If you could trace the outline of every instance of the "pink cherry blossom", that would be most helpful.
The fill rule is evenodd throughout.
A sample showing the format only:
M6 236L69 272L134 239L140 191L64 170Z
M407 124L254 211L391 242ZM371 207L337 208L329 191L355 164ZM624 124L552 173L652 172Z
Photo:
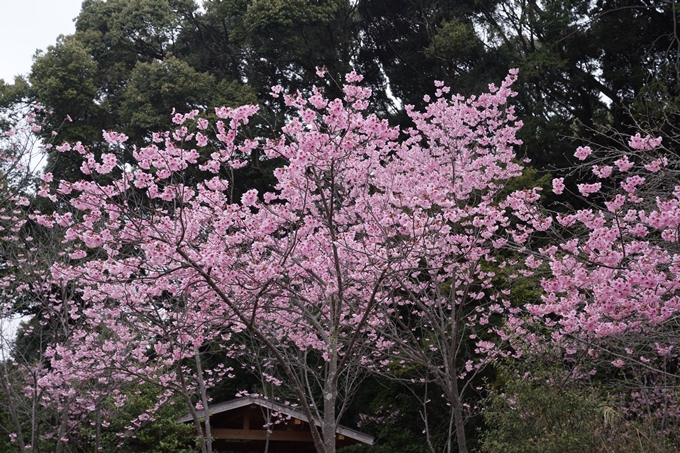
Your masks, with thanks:
M561 195L563 192L565 188L564 182L564 178L553 178L552 183L553 188L553 192L557 195Z
M650 137L649 135L643 138L641 137L640 133L636 133L635 136L631 137L628 143L630 147L636 150L641 150L645 151L652 150L661 145L662 139L661 137L655 138Z
M629 161L627 156L623 156L622 158L616 161L615 160L615 165L618 167L621 172L626 172L632 168L635 164Z
M580 193L585 197L587 197L592 194L595 193L599 192L602 186L602 184L598 182L599 183L583 184L577 184L577 187Z
M581 160L585 160L592 152L591 148L587 146L582 146L584 147L578 147L574 155L577 159Z

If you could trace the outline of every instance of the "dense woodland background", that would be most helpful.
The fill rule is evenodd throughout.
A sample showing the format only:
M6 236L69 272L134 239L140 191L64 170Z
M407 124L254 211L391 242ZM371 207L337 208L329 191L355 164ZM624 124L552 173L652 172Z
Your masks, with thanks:
M613 146L618 138L642 130L666 137L665 147L676 153L680 80L680 40L676 1L614 0L507 0L206 0L200 5L193 0L84 0L74 35L59 37L52 47L36 53L30 76L0 83L0 117L9 127L25 106L40 103L53 113L42 117L45 142L53 140L49 131L58 130L58 142L83 142L96 153L106 149L101 130L115 130L130 136L128 144L145 145L153 131L173 129L171 113L253 103L262 107L257 121L250 125L254 135L271 136L291 112L282 99L269 96L272 86L281 85L286 92L306 91L319 82L316 67L325 67L327 77L340 82L351 69L365 76L361 86L372 88L371 110L394 125L410 126L404 105L424 106L424 95L433 95L437 79L466 96L485 91L489 83L502 81L510 68L520 68L513 102L523 123L517 155L531 160L515 188L545 186L542 204L552 209L562 209L548 188L550 177L583 178L571 170L577 145ZM563 361L562 352L547 350L536 356L527 351L520 360L503 359L475 375L466 395L466 434L470 452L678 451L678 414L621 408L622 393L655 386L678 396L676 359L665 367L670 382L648 381L643 372L637 376L604 366L594 376L575 376L576 363L599 367L596 359L585 356ZM343 418L343 424L376 436L376 446L343 450L349 452L457 452L451 438L447 404L433 384L413 384L407 371L395 379L367 373ZM96 423L96 436L104 451L141 452L191 451L185 440L194 433L174 421L187 412L183 401L162 407L156 421L145 425L118 447L117 433L147 405L153 405L159 389L142 383L126 389L132 404L109 410L116 415L106 427ZM60 334L42 315L41 304L17 302L17 313L33 317L20 327L11 359L5 356L1 372L5 392L0 393L0 451L19 451L16 443L10 443L13 375L22 371L17 363L44 360L41 351ZM231 399L239 391L286 397L285 392L263 382L238 359L225 359L216 346L213 355L207 347L204 360L233 367L235 378L222 380L209 392L214 402ZM239 171L234 200L250 189L271 190L274 169L282 162L253 156L250 165ZM77 181L84 177L78 154L51 153L43 169L59 180ZM511 299L517 307L540 300L540 285L529 278L512 287ZM45 427L56 423L50 410L25 407L27 431L32 420ZM85 433L61 447L64 451L92 451L94 433ZM53 451L55 439L42 438L30 451ZM339 84L328 82L324 94L330 98L343 96ZM584 201L573 196L566 201L579 207ZM35 237L50 249L50 237ZM677 338L677 330L669 326L670 337ZM524 379L527 372L538 379Z

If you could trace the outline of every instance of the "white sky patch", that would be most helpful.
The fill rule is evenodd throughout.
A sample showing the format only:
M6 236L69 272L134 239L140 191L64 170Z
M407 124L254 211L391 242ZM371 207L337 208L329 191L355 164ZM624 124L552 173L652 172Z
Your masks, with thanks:
M386 94L389 100L394 104L395 111L391 113L396 113L403 109L403 104L399 98L395 97L391 89L390 81L381 64L380 67L380 71L382 75L386 81Z
M5 83L13 83L15 75L27 75L30 71L33 62L32 58L37 49L46 50L48 46L56 43L57 37L61 34L67 35L75 33L75 24L73 20L80 13L82 0L0 0L0 15L3 19L0 28L0 79L4 79Z
M30 320L32 316L13 316L15 317L1 318L0 321L0 360L5 360L10 353L11 350L16 338L16 333L18 328L22 322Z

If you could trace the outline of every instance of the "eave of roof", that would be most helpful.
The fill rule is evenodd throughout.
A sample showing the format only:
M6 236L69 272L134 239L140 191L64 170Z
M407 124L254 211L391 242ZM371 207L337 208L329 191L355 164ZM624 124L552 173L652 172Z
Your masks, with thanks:
M309 423L307 416L304 413L293 408L273 401L257 397L244 397L216 404L208 407L208 412L211 416L217 414L229 411L253 404L260 406L303 421ZM369 445L373 445L374 437L346 427L339 425L336 430L336 434L340 434L344 436ZM178 420L178 423L186 423L192 421L192 414L187 414ZM321 420L314 416L314 424L319 427L321 426ZM196 412L200 418L205 416L205 411L201 410Z

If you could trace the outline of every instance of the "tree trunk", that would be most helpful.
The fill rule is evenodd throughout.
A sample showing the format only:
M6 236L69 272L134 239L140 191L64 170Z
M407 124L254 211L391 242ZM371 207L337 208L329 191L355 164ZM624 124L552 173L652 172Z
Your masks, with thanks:
M199 387L199 394L205 415L204 417L206 452L208 453L212 453L212 438L210 418L210 414L208 410L207 388L204 381L200 354L199 350L195 346L194 350L197 372L196 370Z
M454 421L456 433L458 448L459 453L468 453L464 428L464 424L462 406L457 380L458 378L456 373L452 378L452 389L455 399L455 403L452 408L454 412Z
M64 447L65 443L63 439L65 439L67 434L69 417L69 413L70 405L73 401L74 397L69 397L65 402L58 433L57 443L56 444L55 453L61 453L64 451Z
M25 453L26 450L21 427L21 422L13 398L14 397L9 379L9 372L7 363L8 363L7 359L4 355L4 351L0 346L0 353L2 353L2 358L3 371L0 377L2 381L3 389L7 399L9 412L14 425L14 429L17 436L17 441L20 453ZM35 424L34 419L31 424Z
M177 374L181 387L181 393L192 416L197 433L200 445L201 453L207 453L207 449L205 435L200 423L200 419L192 402L190 397L182 369L182 365L180 361L177 365ZM208 414L207 407L205 413Z
M324 416L323 425L323 440L325 449L325 453L335 453L336 449L335 441L336 433L336 410L337 390L338 356L337 343L338 339L337 330L331 330L330 335L329 356L327 365L328 371L325 381L323 394L324 402L323 412Z

